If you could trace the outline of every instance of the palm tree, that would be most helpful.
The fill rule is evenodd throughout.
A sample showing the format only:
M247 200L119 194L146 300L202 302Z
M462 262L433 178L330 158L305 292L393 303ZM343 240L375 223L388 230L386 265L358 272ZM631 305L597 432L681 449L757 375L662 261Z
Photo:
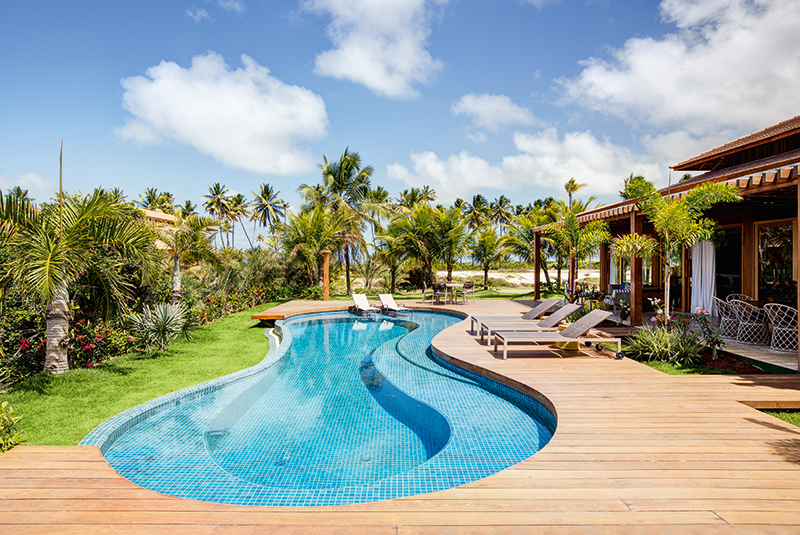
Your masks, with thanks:
M643 178L638 177L627 182L625 192L626 198L635 199L643 212L661 238L661 242L633 233L613 239L612 251L615 262L634 255L644 258L652 257L656 252L660 254L665 267L664 302L667 319L669 319L670 297L670 282L672 267L672 261L684 247L689 247L702 240L710 239L716 226L713 220L702 217L704 212L715 204L725 202L738 202L742 199L736 187L728 183L714 183L708 182L692 189L681 199L674 199L663 197L650 182Z
M284 201L278 197L280 191L275 191L271 185L267 184L261 184L259 192L252 192L254 196L252 204L253 208L251 218L254 223L254 235L255 233L255 223L257 222L263 227L269 227L270 234L274 235L276 225L280 222L280 218L284 216Z
M398 240L397 234L399 227L390 224L384 232L376 236L377 248L376 258L386 267L390 277L390 293L395 293L398 280L408 264L408 260Z
M133 285L121 271L125 263L134 263L143 267L144 279L148 276L154 258L153 237L147 224L142 220L134 219L131 207L116 201L102 190L96 190L92 195L60 195L58 203L43 204L39 211L33 209L29 202L0 195L1 239L13 252L3 276L6 280L24 285L46 305L47 339L45 370L57 374L66 372L69 368L67 353L71 312L69 306L69 288L80 278L86 276L98 281L101 289L99 296L107 318L127 308L126 299L130 296Z
M501 235L503 234L505 225L506 225L513 215L513 208L510 199L502 195L490 204L491 219L495 224L499 225Z
M329 250L335 254L343 248L346 233L351 224L347 219L349 215L343 211L334 212L328 207L318 205L309 211L296 214L290 212L288 216L288 223L280 226L279 231L281 243L289 261L298 262L305 270L310 284L319 285L323 259L322 250Z
M467 203L464 205L463 212L468 219L470 228L474 230L484 225L489 219L489 213L490 205L484 196L480 194L473 195L472 203Z
M213 185L209 187L209 193L202 196L208 200L203 204L205 211L218 220L225 220L226 218L228 201L226 195L228 190L225 186L215 182ZM216 234L215 236L215 246L216 244Z
M190 200L186 200L183 206L180 207L181 216L185 218L189 216L197 214L196 210L196 206Z
M171 214L174 208L174 196L168 192L160 192L155 188L148 188L144 190L144 195L140 195L139 200L134 203L139 206L146 209Z
M568 252L568 256L570 269L569 274L569 289L567 297L571 301L574 297L577 272L573 267L580 261L589 257L597 251L601 243L607 243L612 239L606 222L601 220L594 220L581 227L576 213L569 210L562 221L548 225L547 233L550 238Z
M401 194L398 205L409 210L413 208L414 205L420 202L429 203L435 201L437 197L436 192L427 185L422 188L413 187L408 190L404 190Z
M242 221L243 218L251 214L249 208L250 204L242 193L238 193L228 198L229 207L228 216L233 223L234 233L234 247L235 245L235 223L237 220L240 224L251 248L253 248L253 243L250 238Z
M386 236L390 238L391 246L397 250L393 254L400 258L406 258L412 264L420 269L422 273L423 282L430 284L433 280L433 264L435 260L434 249L437 238L435 223L436 216L435 210L426 203L416 203L407 214L397 214L390 222L387 227Z
M457 208L452 206L446 210L435 209L434 230L436 239L434 243L434 256L443 263L447 271L447 281L451 281L453 268L460 258L466 255L466 246L470 235L466 220Z
M333 212L346 211L345 220L352 225L344 234L345 243L342 252L345 264L347 295L351 295L351 256L356 253L356 247L363 242L363 222L375 220L368 214L383 212L383 208L369 201L370 179L374 169L370 166L363 166L358 153L350 153L347 147L338 161L331 162L323 155L324 163L319 165L323 177L322 190L302 185L298 190L312 204L320 204L331 207Z
M477 231L472 235L468 245L471 257L476 263L480 265L484 272L484 290L488 290L488 275L490 268L495 266L499 263L506 252L505 241L502 237L499 237L494 227L483 227Z
M573 176L565 183L564 187L568 194L568 206L571 210L573 202L572 200L573 194L584 187L585 187L589 184L583 183L578 183Z
M528 263L534 262L535 248L535 230L551 222L545 212L534 208L531 212L513 218L506 236L506 246L509 252L521 258ZM550 285L550 280L547 261L548 252L553 253L552 242L547 236L541 236L540 245L540 261L541 267L544 272L546 284Z
M211 245L207 227L215 224L214 220L196 215L191 215L185 218L181 215L180 210L175 210L173 227L158 227L154 228L158 235L159 240L163 242L167 247L173 263L172 278L172 304L179 304L182 296L181 287L181 264L188 265L204 259L214 265L220 264L218 258Z

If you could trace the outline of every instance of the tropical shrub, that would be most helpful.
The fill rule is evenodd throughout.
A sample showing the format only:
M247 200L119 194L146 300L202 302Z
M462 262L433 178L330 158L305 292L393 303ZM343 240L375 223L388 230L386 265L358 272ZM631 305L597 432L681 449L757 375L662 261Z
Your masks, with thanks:
M91 367L110 358L130 352L136 348L136 341L124 327L118 327L106 322L95 322L82 317L75 321L70 333L70 367Z
M692 365L700 356L704 346L698 339L695 333L683 328L673 328L657 325L638 329L635 335L624 342L623 349L624 355L635 360L668 362L677 365Z
M181 337L185 339L191 339L190 332L193 326L191 319L186 317L182 306L164 303L160 303L151 309L145 309L142 314L133 313L128 316L131 334L135 341L139 344L149 353L154 353L158 351L164 351L169 344Z
M20 419L6 400L0 406L0 454L20 444L22 440L18 424Z

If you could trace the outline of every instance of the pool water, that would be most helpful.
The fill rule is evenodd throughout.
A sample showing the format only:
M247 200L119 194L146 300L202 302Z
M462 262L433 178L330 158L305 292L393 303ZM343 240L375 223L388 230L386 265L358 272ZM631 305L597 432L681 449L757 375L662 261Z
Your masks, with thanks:
M235 374L234 380L219 381L199 394L170 397L171 403L150 402L153 407L130 411L99 427L81 443L100 445L109 463L123 476L149 489L181 497L225 503L267 505L325 505L363 502L411 495L448 488L479 479L526 459L547 443L555 429L554 417L541 404L524 394L475 374L470 374L434 357L429 344L435 334L461 320L457 315L417 312L407 318L359 318L347 313L328 313L302 316L279 323L284 340L253 372Z

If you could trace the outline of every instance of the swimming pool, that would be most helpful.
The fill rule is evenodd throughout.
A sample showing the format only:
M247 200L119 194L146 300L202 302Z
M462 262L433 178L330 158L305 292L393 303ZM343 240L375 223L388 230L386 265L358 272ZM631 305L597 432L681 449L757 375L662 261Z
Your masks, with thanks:
M157 399L124 412L95 429L80 444L99 446L110 464L123 476L150 490L181 497L232 504L309 506L367 502L441 490L479 479L524 460L547 444L555 429L555 417L535 399L482 376L464 371L434 356L429 346L434 335L463 319L451 314L418 311L408 318L360 318L343 312L302 315L278 323L284 342L270 350L263 362L253 368Z

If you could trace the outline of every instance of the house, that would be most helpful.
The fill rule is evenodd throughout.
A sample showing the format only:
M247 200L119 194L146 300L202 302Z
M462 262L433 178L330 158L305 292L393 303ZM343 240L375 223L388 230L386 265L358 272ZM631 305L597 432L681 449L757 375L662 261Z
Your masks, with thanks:
M761 301L773 301L799 306L798 284L798 180L800 169L800 115L689 158L671 167L675 172L700 172L700 174L660 190L661 195L680 198L693 188L705 182L727 182L736 186L744 200L738 203L716 205L705 213L723 229L710 260L706 258L699 266L697 251L686 249L672 262L678 266L672 273L671 304L676 311L693 312L700 289L723 298L731 293L743 293ZM607 244L600 249L600 288L604 290L630 273L632 324L640 324L649 297L663 295L661 263L632 257L628 266L615 266L612 262ZM632 199L584 212L578 218L583 223L597 219L606 220L613 236L631 233L650 234L654 231ZM695 276L704 278L702 287L692 276L693 259L696 265ZM538 265L535 265L535 281L538 295Z

